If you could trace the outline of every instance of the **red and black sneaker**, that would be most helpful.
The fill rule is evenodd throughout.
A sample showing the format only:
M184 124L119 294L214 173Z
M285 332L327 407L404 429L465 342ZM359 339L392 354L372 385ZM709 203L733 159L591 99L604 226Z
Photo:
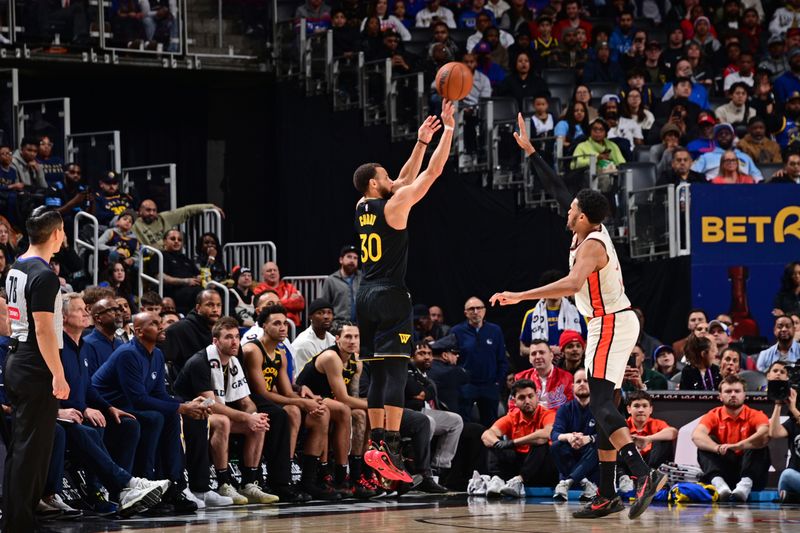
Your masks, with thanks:
M634 519L639 517L647 509L656 493L663 488L667 481L667 475L655 469L651 469L648 475L636 479L635 492L635 500L631 505L629 511L629 518Z
M372 485L371 481L362 474L358 479L353 486L352 495L358 499L369 499L377 496L381 493Z
M598 494L588 504L578 511L573 513L573 518L601 518L624 510L624 506L619 496L609 499Z
M364 456L364 461L367 465L375 470L382 476L388 479L410 483L413 479L404 468L402 458L399 454L392 453L390 449L382 440L377 449L372 442Z
M376 497L382 495L386 492L383 486L379 477L375 471L371 471L370 473L364 476L365 481L370 489L375 491Z

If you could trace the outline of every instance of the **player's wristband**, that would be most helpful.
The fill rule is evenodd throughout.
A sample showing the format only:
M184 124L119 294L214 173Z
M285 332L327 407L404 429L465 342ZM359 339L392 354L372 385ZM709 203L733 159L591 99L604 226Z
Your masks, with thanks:
M417 143L423 144L424 146L428 146L429 144L429 142L422 141L421 139L417 139Z
M452 126L445 125L444 128L445 131L453 131L454 129L454 127Z

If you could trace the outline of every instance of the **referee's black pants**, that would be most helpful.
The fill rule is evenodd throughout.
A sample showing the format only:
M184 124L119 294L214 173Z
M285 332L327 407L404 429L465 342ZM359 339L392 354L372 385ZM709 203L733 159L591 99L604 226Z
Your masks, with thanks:
M52 393L52 376L44 365L41 355L15 352L9 355L6 363L5 386L7 396L14 409L10 444L5 464L5 474L3 487L4 521L3 531L10 533L28 533L35 530L35 508L42 497L49 466L55 430L58 402Z

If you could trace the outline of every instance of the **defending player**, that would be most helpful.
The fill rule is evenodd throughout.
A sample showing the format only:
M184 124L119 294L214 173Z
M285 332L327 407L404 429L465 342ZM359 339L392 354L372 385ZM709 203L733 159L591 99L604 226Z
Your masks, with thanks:
M355 226L360 238L364 277L356 298L356 313L361 334L360 361L370 361L371 380L367 399L371 442L363 460L386 478L410 483L411 478L404 468L400 453L400 426L403 410L408 361L413 351L412 340L413 328L411 298L405 285L408 245L407 220L411 208L422 199L441 173L449 156L454 126L454 105L444 99L441 114L441 125L435 117L428 117L419 129L417 142L411 156L402 169L397 180L392 181L383 167L377 163L363 164L355 171L353 181L355 188L364 196L356 206ZM444 133L425 170L417 176L428 143L443 123Z
M639 333L639 322L625 293L619 261L609 235L602 223L609 210L607 200L600 192L584 189L572 200L568 214L567 227L574 233L570 253L570 275L550 284L520 293L508 292L497 293L489 299L492 304L509 305L525 300L562 297L574 295L578 309L584 316L591 317L588 327L585 367L589 373L591 408L598 425L598 451L601 478L598 496L583 509L573 514L577 518L596 518L624 510L623 505L615 490L615 462L618 451L636 479L636 498L629 511L630 519L640 516L666 481L666 475L649 468L636 449L624 419L614 405L614 390L621 388L626 365ZM527 155L541 159L535 151L528 137L523 118L519 116L520 133L514 135L517 142Z

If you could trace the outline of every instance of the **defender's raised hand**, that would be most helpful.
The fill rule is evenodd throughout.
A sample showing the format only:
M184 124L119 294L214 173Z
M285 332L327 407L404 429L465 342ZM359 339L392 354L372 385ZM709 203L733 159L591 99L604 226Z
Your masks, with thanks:
M525 120L520 112L518 114L518 121L519 133L514 131L513 135L519 147L524 150L527 157L536 152L526 131Z

